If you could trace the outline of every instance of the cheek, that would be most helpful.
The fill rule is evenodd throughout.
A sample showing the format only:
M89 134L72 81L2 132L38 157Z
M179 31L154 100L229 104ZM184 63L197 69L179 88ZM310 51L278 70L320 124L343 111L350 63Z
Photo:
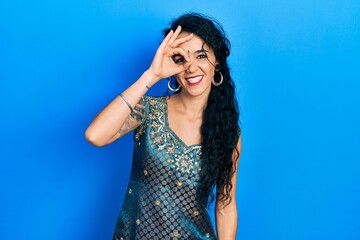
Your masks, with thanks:
M215 74L215 70L214 66L213 66L208 62L203 61L203 62L198 63L198 67L205 73L208 75L212 76L211 77Z
M183 86L183 82L181 81L183 78L184 77L180 74L176 74L178 75L174 75L175 78L178 84L181 84L179 85Z

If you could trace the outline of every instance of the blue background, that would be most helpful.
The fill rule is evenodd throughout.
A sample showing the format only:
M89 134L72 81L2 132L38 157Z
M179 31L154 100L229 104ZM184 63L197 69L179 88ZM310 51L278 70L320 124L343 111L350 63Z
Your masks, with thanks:
M141 75L149 65L161 38L161 31L171 19L187 11L197 11L214 16L222 23L232 43L230 63L241 108L241 125L243 129L243 150L238 179L237 198L239 216L238 239L250 240L345 239L360 239L360 57L360 1L340 0L204 1L181 1L59 0L47 1L3 0L0 4L0 102L1 115L0 158L0 239L8 240L19 239L53 240L62 239L111 239L114 226L124 195L130 171L132 135L128 136L107 147L96 148L85 142L84 131L97 112ZM166 82L161 82L149 92L154 95L165 93Z

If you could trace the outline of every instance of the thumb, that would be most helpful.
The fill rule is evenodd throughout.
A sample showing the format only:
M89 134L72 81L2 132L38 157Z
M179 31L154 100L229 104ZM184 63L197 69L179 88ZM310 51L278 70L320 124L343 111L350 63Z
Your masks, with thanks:
M192 64L191 61L186 61L182 66L184 70L184 71L189 69L190 65Z

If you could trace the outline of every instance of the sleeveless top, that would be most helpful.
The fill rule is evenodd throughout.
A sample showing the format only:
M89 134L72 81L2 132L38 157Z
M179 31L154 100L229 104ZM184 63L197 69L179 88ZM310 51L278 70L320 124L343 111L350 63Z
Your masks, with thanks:
M169 128L166 97L154 97L144 96L134 110L142 113L136 116L132 116L142 123L135 129L133 159L130 178L121 211L118 217L114 233L113 240L144 239L217 239L206 207L199 203L198 192L200 173L200 163L201 145L197 144L188 146Z

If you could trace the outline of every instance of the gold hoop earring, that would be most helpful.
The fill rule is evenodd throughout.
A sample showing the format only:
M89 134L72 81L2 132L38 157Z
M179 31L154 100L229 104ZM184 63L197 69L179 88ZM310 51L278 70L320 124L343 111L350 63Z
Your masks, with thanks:
M168 83L168 87L170 91L175 92L179 91L181 87L180 85L176 88L175 89L171 87L171 83L170 85L171 80L169 80Z
M215 75L212 80L213 85L217 87L221 85L223 81L223 76L219 70L218 72L220 75L220 81L219 82L215 82Z

